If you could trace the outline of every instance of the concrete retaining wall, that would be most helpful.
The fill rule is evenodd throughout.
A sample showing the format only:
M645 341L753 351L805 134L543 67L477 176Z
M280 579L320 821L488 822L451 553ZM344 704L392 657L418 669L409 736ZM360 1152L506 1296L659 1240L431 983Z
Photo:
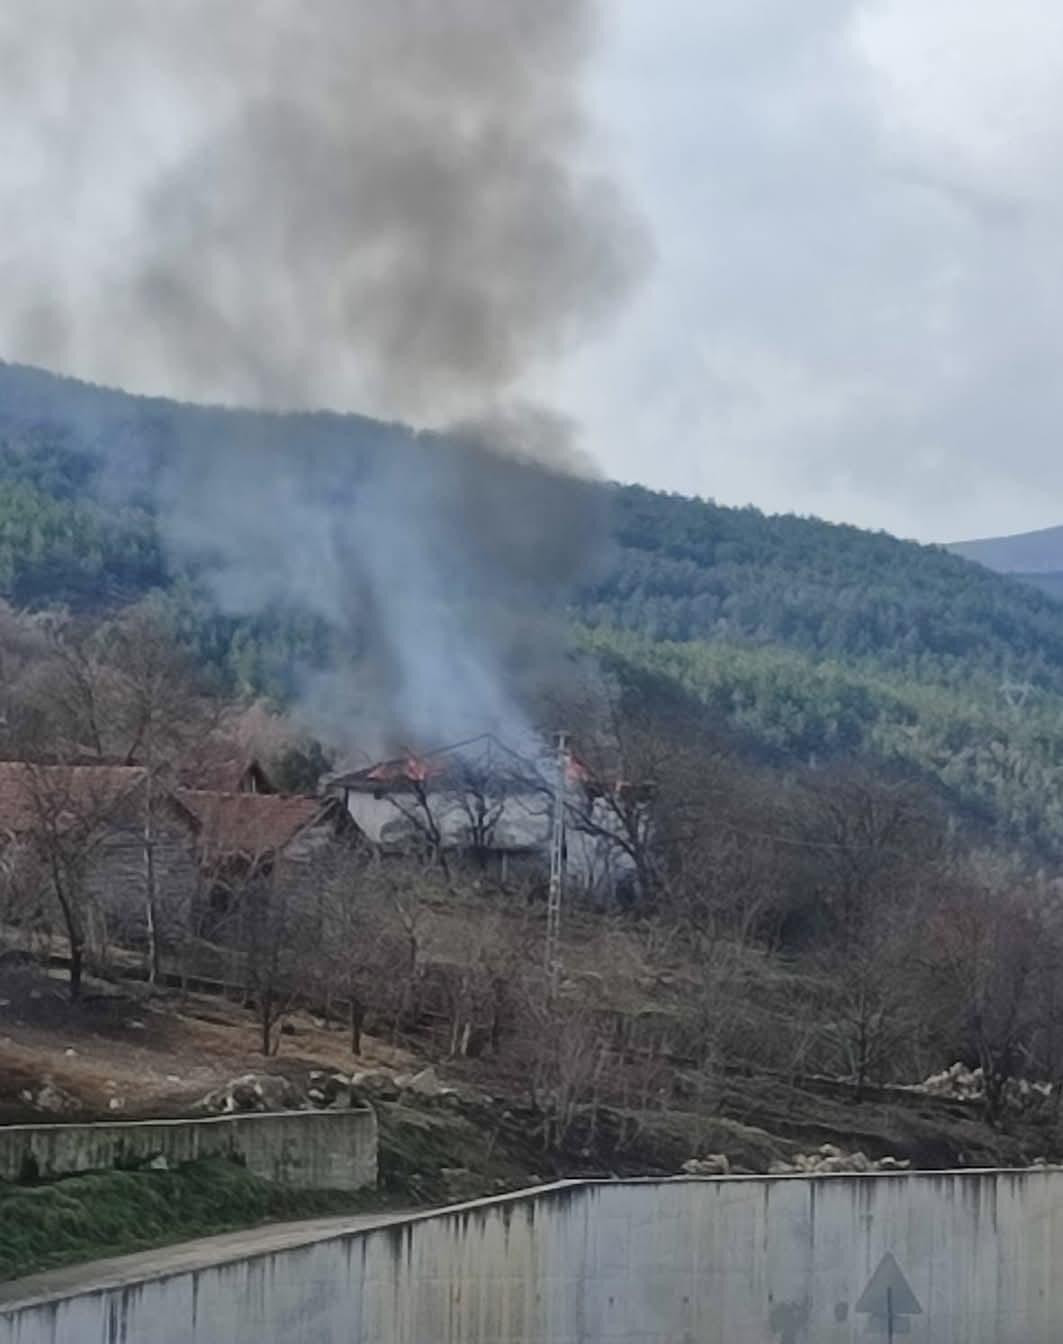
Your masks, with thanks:
M173 1274L5 1308L0 1314L0 1344L597 1344L854 1344L868 1338L903 1339L911 1344L1057 1344L1063 1337L1063 1172L976 1173L719 1179L561 1185L507 1199L485 1201L244 1259L189 1268L187 1253Z
M375 1113L365 1110L285 1112L168 1121L0 1127L0 1179L15 1181L34 1173L45 1176L141 1165L162 1156L170 1166L202 1157L224 1155L236 1157L254 1174L280 1184L308 1189L355 1190L375 1185L377 1174L377 1130Z

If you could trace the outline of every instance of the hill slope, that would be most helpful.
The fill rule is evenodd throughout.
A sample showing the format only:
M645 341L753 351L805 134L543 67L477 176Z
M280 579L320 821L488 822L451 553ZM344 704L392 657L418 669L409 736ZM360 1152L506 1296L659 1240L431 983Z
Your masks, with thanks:
M807 518L773 516L633 487L605 487L611 504L612 544L594 576L573 593L573 606L589 625L608 624L667 640L718 639L781 644L816 656L876 658L919 678L968 678L976 668L992 677L1020 677L1063 692L1063 609L940 548ZM0 365L0 594L21 605L46 601L97 602L109 592L134 594L173 580L152 523L153 483L166 461L188 444L250 455L279 442L338 460L355 490L361 465L374 454L414 457L415 435L404 428L359 417L322 414L277 415L188 406L96 388L36 370ZM98 455L106 444L108 467Z
M768 517L752 509L730 509L700 501L629 487L617 492L614 525L616 549L601 583L584 588L578 602L583 618L675 641L707 638L785 646L819 658L871 659L917 680L945 683L1018 679L1063 692L1063 609L1014 580L995 575L940 548L899 541L889 535L787 515Z
M1063 796L1054 784L1063 747L1063 604L952 552L807 518L776 516L631 487L603 486L612 535L594 570L571 595L571 611L590 645L652 668L692 688L713 716L759 741L772 755L802 761L844 752L896 757L937 778L996 834L1063 850ZM264 446L297 445L301 458L327 464L331 486L355 494L364 464L381 453L415 470L425 442L401 426L330 414L275 415L188 406L95 388L30 369L0 365L0 595L20 607L63 603L89 609L163 589L186 643L237 687L287 695L301 669L328 658L328 624L306 612L266 610L251 618L221 617L207 600L195 574L168 558L156 525L159 474L185 448L249 455ZM432 451L463 451L439 440Z
M1052 527L1021 534L957 543L948 548L954 553L999 573L1007 574L1050 595L1058 600L1063 600L1063 527Z
M1063 573L1063 525L1003 537L980 539L953 544L949 549L957 554L998 572L1029 575Z

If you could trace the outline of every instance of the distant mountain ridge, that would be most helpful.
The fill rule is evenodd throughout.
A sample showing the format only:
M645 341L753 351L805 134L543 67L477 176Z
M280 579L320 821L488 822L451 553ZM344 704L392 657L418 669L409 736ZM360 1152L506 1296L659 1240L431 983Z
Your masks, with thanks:
M1024 533L992 538L986 538L951 544L948 549L954 553L1001 573L1028 575L1063 574L1063 526L1054 526Z
M952 552L998 573L1007 575L1037 588L1063 602L1063 526L1054 526L1024 533L992 538L986 538L952 544L947 548Z

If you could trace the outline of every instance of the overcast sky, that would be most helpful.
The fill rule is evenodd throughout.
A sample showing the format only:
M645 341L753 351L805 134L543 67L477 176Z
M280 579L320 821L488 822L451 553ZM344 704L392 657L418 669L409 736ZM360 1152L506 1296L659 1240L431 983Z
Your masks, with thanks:
M930 539L994 534L1063 522L1063 4L1045 0L609 0L610 44L598 71L596 98L629 190L651 220L658 257L654 277L619 326L572 370L569 394L587 420L590 443L611 474L772 510L808 512Z
M649 226L656 262L635 297L580 355L540 372L531 390L566 407L583 425L586 446L609 475L733 503L811 513L927 539L949 540L1063 523L1063 3L1043 0L601 0L605 35L590 71L602 153ZM53 340L57 313L78 308L78 290L102 281L138 226L122 184L137 181L158 157L177 159L207 100L179 102L160 53L141 64L109 37L87 83L76 53L97 35L100 0L40 0L0 12L0 114L6 131L0 183L6 312L0 312L0 356L30 359ZM156 391L188 393L162 370L125 378L123 362L142 342L119 322L105 332L88 305L82 331L71 330L71 370ZM114 12L167 14L177 32L192 0L157 10L133 0L107 0ZM208 89L221 107L229 92L218 63ZM12 318L19 286L32 298Z

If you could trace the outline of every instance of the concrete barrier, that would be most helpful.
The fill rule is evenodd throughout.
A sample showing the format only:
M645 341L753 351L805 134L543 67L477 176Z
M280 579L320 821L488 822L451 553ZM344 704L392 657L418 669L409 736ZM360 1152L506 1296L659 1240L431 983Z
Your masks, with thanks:
M15 1181L32 1176L50 1177L86 1171L139 1166L161 1157L171 1166L198 1158L222 1155L240 1160L253 1174L277 1183L307 1189L357 1190L375 1185L377 1176L377 1129L375 1113L368 1109L252 1114L163 1121L85 1124L20 1125L0 1128L0 1179Z
M68 1293L9 1303L0 1310L0 1344L598 1344L850 1344L879 1337L914 1344L1057 1344L1063 1337L1063 1294L1059 1272L1063 1238L1063 1173L1044 1171L720 1179L570 1184L398 1220L251 1256L232 1251L213 1263L196 1262L195 1251L174 1253L174 1271L131 1269Z

